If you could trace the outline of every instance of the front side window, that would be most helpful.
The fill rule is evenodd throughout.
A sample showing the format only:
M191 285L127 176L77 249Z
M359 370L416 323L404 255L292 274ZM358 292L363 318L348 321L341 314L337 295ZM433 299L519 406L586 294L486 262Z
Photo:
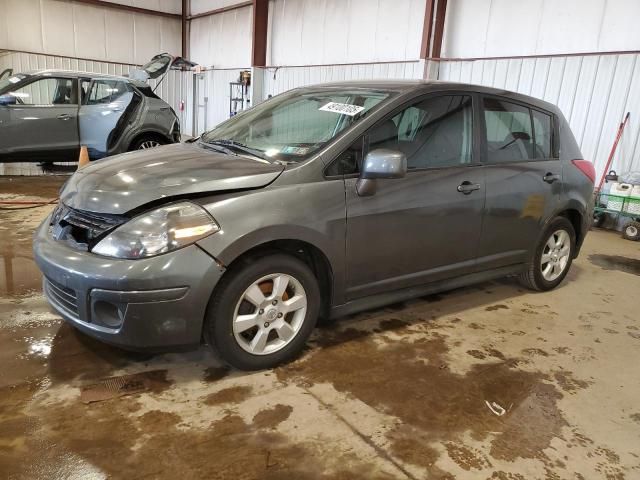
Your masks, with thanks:
M125 93L129 92L129 88L126 82L119 80L95 80L91 85L86 102L84 102L88 105L108 104L116 101L122 97Z
M239 151L250 152L270 161L300 162L319 150L343 131L366 116L370 110L389 96L390 92L354 89L304 89L283 94L265 102L229 120L203 135L201 139L205 144L222 145L226 148Z
M532 128L530 110L520 105L493 98L485 98L483 102L487 145L488 163L504 163L530 160L535 158L534 153L533 133Z
M407 169L436 168L458 166L472 163L472 139L473 135L472 118L472 101L470 96L460 95L443 95L422 100L406 108L394 116L379 123L369 131L369 151L381 148L402 151L407 157Z
M45 106L58 105L69 105L73 103L73 79L47 77L36 80L17 89L8 91L7 94L16 97L16 104Z

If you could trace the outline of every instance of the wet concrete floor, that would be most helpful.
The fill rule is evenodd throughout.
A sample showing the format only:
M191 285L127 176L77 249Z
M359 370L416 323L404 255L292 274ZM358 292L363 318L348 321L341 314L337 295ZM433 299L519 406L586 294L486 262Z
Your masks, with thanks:
M103 345L75 331L49 310L41 294L40 276L32 261L30 236L51 206L17 211L0 210L0 478L108 478L427 479L640 479L640 383L639 244L626 241L613 232L593 231L567 279L557 290L542 295L526 291L510 280L487 283L360 314L318 329L302 358L275 370L248 374L226 368L204 347L193 352L150 356L127 353ZM54 197L63 178L0 180L0 199L48 200Z

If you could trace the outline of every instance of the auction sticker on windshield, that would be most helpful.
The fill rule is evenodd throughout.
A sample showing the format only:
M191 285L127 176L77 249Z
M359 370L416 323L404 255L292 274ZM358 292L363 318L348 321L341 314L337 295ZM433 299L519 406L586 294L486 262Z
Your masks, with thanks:
M347 104L334 102L330 102L319 108L319 110L332 112L346 115L350 116L354 116L364 110L365 108L361 106Z

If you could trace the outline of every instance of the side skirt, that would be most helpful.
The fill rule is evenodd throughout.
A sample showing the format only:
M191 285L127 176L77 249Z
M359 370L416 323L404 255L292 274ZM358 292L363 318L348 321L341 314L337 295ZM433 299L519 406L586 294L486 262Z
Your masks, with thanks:
M375 295L365 297L332 307L330 313L330 318L336 318L352 314L366 310L378 308L391 304L431 294L462 287L511 275L515 275L521 273L524 267L524 264L519 264L466 275L446 280Z

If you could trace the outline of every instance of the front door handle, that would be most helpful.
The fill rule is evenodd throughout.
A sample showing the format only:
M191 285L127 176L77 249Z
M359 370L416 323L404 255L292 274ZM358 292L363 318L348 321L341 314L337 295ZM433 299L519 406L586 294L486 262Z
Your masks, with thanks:
M479 184L475 184L469 181L464 181L457 187L457 191L466 195L467 195L471 193L476 190L478 190L481 188Z
M547 183L551 184L560 179L560 177L558 174L554 174L550 172L547 172L543 177L543 181Z
M62 114L58 116L57 119L66 121L67 120L71 119L71 116L67 114Z

